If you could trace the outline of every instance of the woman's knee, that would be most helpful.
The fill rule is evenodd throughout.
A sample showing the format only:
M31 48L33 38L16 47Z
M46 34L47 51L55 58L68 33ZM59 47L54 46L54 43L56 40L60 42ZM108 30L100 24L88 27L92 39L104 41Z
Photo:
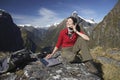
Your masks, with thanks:
M61 54L62 58L68 62L70 62L74 60L75 56L75 54L71 52L67 51L69 52L64 52Z

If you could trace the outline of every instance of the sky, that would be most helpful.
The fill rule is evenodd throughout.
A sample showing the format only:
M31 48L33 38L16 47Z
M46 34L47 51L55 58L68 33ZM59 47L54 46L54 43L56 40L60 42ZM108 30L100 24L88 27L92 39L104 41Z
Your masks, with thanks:
M26 25L31 24L32 26L39 27L45 27L49 25L51 25L55 23L59 23L63 20L71 15L73 11L77 11L78 14L82 17L86 19L94 19L94 21L98 23L103 20L103 19L110 11L114 7L118 0L0 0L0 9L2 9L6 11L11 14L12 17L15 24L20 25Z

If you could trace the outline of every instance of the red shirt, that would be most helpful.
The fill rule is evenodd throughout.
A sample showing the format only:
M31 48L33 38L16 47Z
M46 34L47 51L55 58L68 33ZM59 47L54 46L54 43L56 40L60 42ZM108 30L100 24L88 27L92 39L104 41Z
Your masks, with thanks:
M71 37L68 36L68 29L66 28L62 30L61 29L58 39L56 46L57 48L62 47L62 48L65 47L70 47L74 45L78 37L78 34L74 33L73 33ZM82 33L82 32L81 31L81 33Z

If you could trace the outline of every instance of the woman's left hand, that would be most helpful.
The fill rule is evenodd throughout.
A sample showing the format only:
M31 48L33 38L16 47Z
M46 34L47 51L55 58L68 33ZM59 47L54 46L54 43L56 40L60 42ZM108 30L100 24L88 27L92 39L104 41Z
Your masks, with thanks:
M76 26L78 24L73 25L73 31L76 32L77 30L76 31Z

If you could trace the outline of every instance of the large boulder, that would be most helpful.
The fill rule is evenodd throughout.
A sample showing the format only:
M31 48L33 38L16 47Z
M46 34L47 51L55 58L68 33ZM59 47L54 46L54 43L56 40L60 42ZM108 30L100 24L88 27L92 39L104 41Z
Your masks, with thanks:
M10 14L3 10L0 10L0 51L15 51L23 48L23 41L21 37L21 35L20 28L16 26L18 25L14 24L13 20Z

